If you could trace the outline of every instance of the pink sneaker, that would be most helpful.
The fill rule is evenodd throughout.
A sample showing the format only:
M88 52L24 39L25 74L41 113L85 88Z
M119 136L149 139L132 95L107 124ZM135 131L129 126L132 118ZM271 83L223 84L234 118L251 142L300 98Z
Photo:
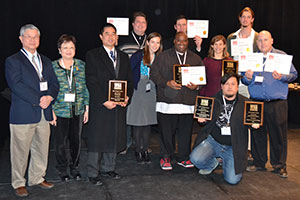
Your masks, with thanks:
M177 162L177 164L183 167L188 168L193 168L194 166L190 160L186 160L188 161Z
M170 158L164 158L160 159L160 165L162 170L172 170L172 164L171 166Z

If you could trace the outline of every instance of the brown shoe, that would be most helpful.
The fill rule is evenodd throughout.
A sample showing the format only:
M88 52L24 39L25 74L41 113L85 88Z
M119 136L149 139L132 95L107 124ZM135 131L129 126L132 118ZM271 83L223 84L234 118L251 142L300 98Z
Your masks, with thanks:
M45 180L41 183L39 184L38 185L38 186L44 189L50 189L54 187L54 184L50 183Z
M29 195L25 187L18 187L20 188L16 188L15 191L16 196L21 197L25 197Z

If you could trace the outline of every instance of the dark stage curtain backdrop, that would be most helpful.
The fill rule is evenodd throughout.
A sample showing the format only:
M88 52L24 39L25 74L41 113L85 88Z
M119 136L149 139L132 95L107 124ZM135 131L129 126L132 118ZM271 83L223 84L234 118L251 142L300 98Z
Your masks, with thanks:
M203 40L202 50L207 52L210 39L215 35L220 34L226 36L239 28L239 24L237 16L241 9L247 6L251 7L255 13L255 19L253 28L257 31L265 29L270 31L273 35L274 41L274 47L283 50L289 54L294 55L293 62L300 73L300 48L299 44L300 24L300 0L180 0L110 0L108 1L100 0L2 0L0 3L0 18L1 32L0 43L1 47L0 52L0 91L7 87L4 77L4 64L5 58L19 50L21 46L18 38L19 34L19 30L22 25L29 23L35 24L41 30L41 42L39 51L53 60L59 57L56 45L56 42L59 36L64 33L73 34L77 39L77 52L76 57L84 60L85 54L88 50L99 46L100 40L98 36L100 27L106 21L106 17L131 17L134 11L141 11L145 12L149 20L147 33L155 31L161 33L164 39L173 36L175 32L173 27L174 19L177 15L182 14L186 15L190 19L209 19L209 38ZM3 98L0 102L1 113L0 136L8 132L8 106Z

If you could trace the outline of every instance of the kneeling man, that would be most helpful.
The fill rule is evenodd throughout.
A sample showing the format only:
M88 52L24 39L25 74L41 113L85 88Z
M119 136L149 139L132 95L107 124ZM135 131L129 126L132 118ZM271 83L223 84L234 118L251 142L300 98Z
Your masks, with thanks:
M190 156L191 162L199 169L199 173L203 175L208 175L220 164L216 158L219 157L223 160L223 173L225 181L231 184L236 184L242 179L242 172L247 168L247 156L248 134L248 126L244 125L243 123L244 101L248 99L238 94L238 90L239 78L237 74L229 73L223 76L221 80L221 86L222 90L216 94L214 104L212 120L208 122L198 135L198 136L195 142L194 148ZM205 123L205 119L199 117L198 122ZM258 125L253 125L253 127L258 128Z

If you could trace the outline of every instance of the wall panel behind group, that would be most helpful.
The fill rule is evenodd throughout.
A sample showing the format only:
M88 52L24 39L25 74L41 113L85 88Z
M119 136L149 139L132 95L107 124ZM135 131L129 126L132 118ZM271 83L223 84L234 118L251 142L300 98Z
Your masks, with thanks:
M0 53L0 91L7 87L4 78L4 64L5 58L18 50L21 46L18 37L20 27L27 23L32 23L41 29L41 43L39 51L52 59L57 59L59 56L56 45L56 42L59 36L64 33L72 34L78 39L77 48L77 57L84 60L87 51L100 45L100 41L98 36L100 27L106 21L106 17L110 16L119 17L131 17L132 13L139 10L145 12L149 19L148 33L155 31L161 33L164 39L173 36L175 32L173 27L174 19L177 15L182 14L186 15L190 19L209 19L209 38L203 40L202 50L207 52L210 39L217 34L222 34L226 36L239 28L239 24L237 16L241 9L246 6L250 6L254 10L255 14L254 29L258 31L265 29L269 30L273 34L274 40L274 46L285 51L289 54L294 55L294 63L299 72L300 70L300 48L299 44L300 24L300 0L222 0L123 0L41 0L1 0L0 5L0 25L1 29L0 42L1 46ZM1 119L7 119L8 114L1 109Z

